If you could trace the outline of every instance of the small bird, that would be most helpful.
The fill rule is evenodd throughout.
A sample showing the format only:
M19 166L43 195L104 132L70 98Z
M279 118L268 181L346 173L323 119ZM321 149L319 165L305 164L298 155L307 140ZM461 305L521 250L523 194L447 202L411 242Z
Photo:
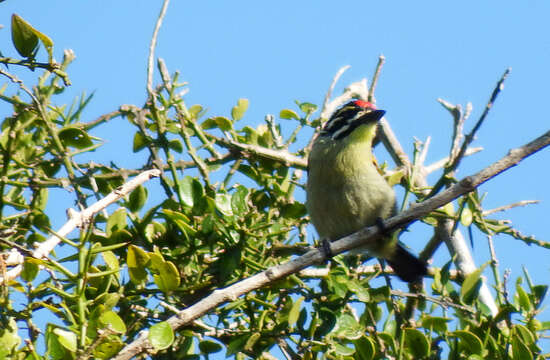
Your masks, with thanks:
M374 162L372 148L378 122L386 112L376 109L370 102L359 100L354 100L337 109L326 123L315 140L308 161L307 199L306 204L312 223L323 241L333 241L355 232L364 227L382 223L382 219L390 217L398 213L394 190L379 172ZM387 234L378 243L365 249L371 254L387 261L401 279L407 282L419 281L427 272L426 264L411 254L397 242L397 237Z

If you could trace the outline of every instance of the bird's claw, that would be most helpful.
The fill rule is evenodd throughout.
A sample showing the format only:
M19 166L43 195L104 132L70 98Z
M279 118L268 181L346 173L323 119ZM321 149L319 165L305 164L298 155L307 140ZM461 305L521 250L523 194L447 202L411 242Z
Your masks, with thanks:
M386 233L387 232L387 228L385 224L383 219L381 217L377 217L375 221L375 224L379 229L382 233Z
M327 261L329 260L334 256L332 252L330 243L328 239L327 238L323 238L321 241L321 248L325 256L325 258Z

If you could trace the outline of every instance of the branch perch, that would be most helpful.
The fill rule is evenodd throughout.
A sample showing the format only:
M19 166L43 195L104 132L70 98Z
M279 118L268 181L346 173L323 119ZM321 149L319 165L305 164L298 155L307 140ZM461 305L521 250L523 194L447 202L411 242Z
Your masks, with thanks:
M385 221L385 229L393 229L405 226L449 202L467 193L506 170L516 165L525 158L542 149L550 144L550 130L540 137L521 147L510 151L506 156L477 173L466 177L456 184L436 195ZM222 289L218 290L167 320L173 329L177 329L202 316L212 309L228 301L232 301L251 291L262 287L314 264L324 260L324 252L319 249L313 249L300 257L279 265L274 266L262 272ZM371 226L331 243L331 250L334 255L374 241L382 235L378 226ZM117 360L130 359L151 346L148 341L148 330L140 333L138 337L119 352L118 356L113 358Z

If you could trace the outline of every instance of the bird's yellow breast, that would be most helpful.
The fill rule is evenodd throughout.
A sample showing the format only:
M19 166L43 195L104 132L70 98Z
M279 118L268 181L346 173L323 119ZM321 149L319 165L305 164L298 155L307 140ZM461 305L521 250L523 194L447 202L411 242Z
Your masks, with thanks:
M333 240L354 232L365 226L373 225L377 218L385 218L391 215L395 207L395 196L393 190L386 181L379 173L372 161L371 146L369 142L334 143L328 139L327 141L319 140L310 153L307 191L308 197L306 204L313 224L321 237L327 237Z

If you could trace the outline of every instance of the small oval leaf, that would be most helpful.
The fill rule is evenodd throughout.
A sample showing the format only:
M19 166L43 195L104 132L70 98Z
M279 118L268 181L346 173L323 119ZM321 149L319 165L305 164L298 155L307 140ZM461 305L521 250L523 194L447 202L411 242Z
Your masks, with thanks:
M246 99L242 98L237 101L237 105L236 106L232 108L231 115L234 121L237 121L241 119L248 108L249 103L248 99Z
M65 146L71 146L78 149L82 149L93 146L93 143L89 135L83 130L79 128L75 127L65 127L59 131L58 135L61 140Z
M174 339L174 333L170 325L166 322L161 322L151 326L148 336L149 341L154 348L158 350L162 350L167 348L173 343Z
M298 120L300 119L297 113L292 110L288 109L284 109L280 111L279 117L283 119L294 119Z

